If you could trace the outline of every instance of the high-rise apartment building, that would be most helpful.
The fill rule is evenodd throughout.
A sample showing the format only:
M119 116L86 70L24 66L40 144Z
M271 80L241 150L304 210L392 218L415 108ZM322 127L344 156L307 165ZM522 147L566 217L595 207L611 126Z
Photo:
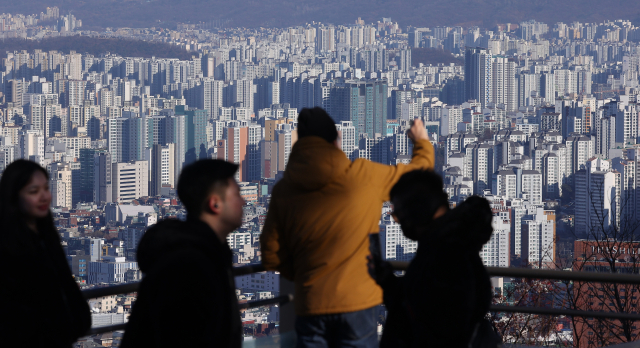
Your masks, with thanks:
M248 139L248 127L229 127L226 131L227 135L226 144L226 149L225 158L220 158L221 154L218 152L218 158L223 159L238 164L239 166L238 170L235 175L238 182L246 181L247 171L247 166L246 155Z
M636 144L638 137L638 119L640 115L640 110L636 109L636 104L629 104L631 105L626 105L622 108L617 110L615 118L616 122L615 132L616 136L616 142L624 144Z
M378 134L385 134L386 129L388 88L386 80L343 80L334 85L331 92L331 109L329 113L336 123L344 121L351 121L358 135L366 133L368 137L373 138Z
M275 134L277 146L278 159L277 168L278 172L285 170L292 148L294 144L297 139L297 133L290 124L280 124Z
M621 176L619 172L612 170L610 161L595 157L586 162L585 169L576 172L575 177L575 231L577 235L592 238L597 238L602 237L603 233L613 227L618 225L621 212Z
M246 174L245 181L259 181L261 178L262 169L261 171L260 152L260 142L263 138L263 130L261 126L257 125L251 125L247 127L247 137L246 160Z
M208 117L212 118L217 115L218 109L223 106L223 90L224 82L219 80L215 80L211 77L212 78L205 78L202 83L201 87L202 93L202 99L203 103L201 108L207 110Z
M316 28L316 52L319 53L335 51L335 27L330 26L328 27L322 27Z
M493 63L491 81L491 102L497 105L501 104L505 106L507 111L515 111L518 107L517 96L518 88L515 77L515 70L516 66L515 62L511 61L506 57L498 56L493 56ZM484 103L482 107L486 106Z
M57 131L66 135L66 130L62 133L63 127L67 127L67 115L62 113L61 105L54 100L47 99L41 104L32 104L30 107L30 113L28 121L32 126L32 129L42 131L46 137L54 136Z
M52 206L57 207L61 207L72 208L72 194L73 196L72 172L70 166L60 163L51 164L50 177L50 187L52 198Z
M94 163L94 157L97 150L89 148L80 149L79 153L80 153L79 157L81 176L80 174L79 198L80 202L93 202L93 188L95 175L96 171L96 167Z
M179 165L180 168L195 161L195 160L207 157L207 145L206 128L208 116L206 110L186 110L184 105L175 106L175 112L176 118L184 114L184 129L181 133L174 125L173 130L173 139L167 139L167 142L171 142L176 144L176 157L180 156L184 156L184 162ZM183 138L185 146L183 153L180 148L178 138Z
M358 158L363 158L372 161L384 164L389 164L390 160L389 156L391 147L390 142L390 138L377 135L379 136L373 138L369 138L366 134L362 134L359 141L358 152Z
M481 103L484 108L491 100L493 68L491 52L488 49L467 47L465 54L465 63L464 67L465 71L465 99L469 100L473 99Z
M609 153L610 149L615 149L616 145L616 127L616 116L608 116L600 118L597 122L596 137L595 153L604 156L604 158L610 158Z
M387 260L404 261L410 261L415 255L419 243L410 239L405 236L400 227L400 224L396 222L390 214L384 213L379 226L379 236L383 259Z
M339 132L341 148L348 158L352 160L355 159L354 154L356 147L356 132L352 122L348 121L343 121L339 124L336 124L336 127Z
M44 136L41 131L37 130L27 130L21 132L20 136L21 158L27 159L44 158Z
M93 181L93 202L100 203L113 202L113 182L111 154L105 150L100 150L95 153L93 158L95 170Z
M232 102L234 106L240 106L248 108L254 114L255 98L255 86L252 80L242 79L244 80L237 80L233 81L233 85L230 86L232 93Z
M483 144L474 143L467 145L465 149L466 157L465 156L467 170L472 174L472 179L474 183L474 194L482 195L486 189L491 189L492 184L491 183L493 171L493 147L488 144Z
M148 144L148 140L147 136L148 126L146 122L146 118L134 117L111 118L107 120L108 130L108 149L112 156L113 163L120 162L135 161L144 159L144 149Z
M74 106L83 106L84 98L86 81L81 80L81 75L80 78L72 80L65 80L65 92L64 97L65 107Z
M493 233L489 241L484 244L480 252L480 256L483 262L486 267L509 267L511 254L510 247L510 232L511 226L509 213L507 209L493 207L493 214L494 216L492 220Z
M277 167L278 161L278 143L275 141L267 141L266 139L261 141L259 145L260 155L260 163L262 174L262 178L266 178L271 179L276 177L278 171Z
M166 145L154 144L151 151L151 158L150 162L151 166L151 174L149 186L149 196L158 196L162 194L162 187L175 187L176 182L175 173L175 155L174 151L175 147L172 143Z
M447 106L440 109L441 115L439 120L440 124L440 135L447 136L456 133L458 130L458 124L463 121L463 109L459 106Z
M130 161L132 162L118 163L112 163L112 201L120 203L129 203L133 200L142 197L148 196L149 178L148 161Z
M526 264L536 268L555 268L556 243L555 232L555 212L550 210L545 210L541 207L534 207L535 211L530 210L528 215L523 216L521 220L522 257Z

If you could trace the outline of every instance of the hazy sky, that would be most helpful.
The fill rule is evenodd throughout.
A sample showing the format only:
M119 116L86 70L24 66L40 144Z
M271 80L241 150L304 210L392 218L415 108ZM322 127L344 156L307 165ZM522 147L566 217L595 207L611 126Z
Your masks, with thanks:
M175 22L194 22L224 19L229 21L229 26L274 26L283 27L315 21L337 24L350 24L360 16L368 22L378 21L383 17L390 17L404 26L410 25L431 27L441 25L483 26L490 27L496 23L517 22L534 19L552 24L558 21L570 22L576 20L586 22L600 22L604 20L626 19L633 20L640 19L640 0L613 0L604 2L597 0L569 0L563 1L541 0L398 0L200 0L153 0L149 1L99 0L32 0L26 1L0 0L0 7L3 12L30 14L44 12L47 6L57 6L65 13L70 11L82 20L85 27L126 27L175 26Z

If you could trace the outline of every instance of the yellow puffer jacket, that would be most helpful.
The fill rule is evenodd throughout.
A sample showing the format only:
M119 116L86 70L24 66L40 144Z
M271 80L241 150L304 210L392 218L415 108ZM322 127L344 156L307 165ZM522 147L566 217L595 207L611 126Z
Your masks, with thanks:
M282 276L295 282L295 305L297 315L316 315L352 312L372 307L382 302L382 291L368 274L366 257L369 253L368 233L378 233L382 204L389 199L389 191L403 173L418 169L434 169L434 150L429 140L420 140L414 145L412 162L407 165L388 166L362 159L351 162L341 150L319 137L310 136L298 140L293 148L282 180L275 185L261 239L261 247L263 263L267 269L280 271Z

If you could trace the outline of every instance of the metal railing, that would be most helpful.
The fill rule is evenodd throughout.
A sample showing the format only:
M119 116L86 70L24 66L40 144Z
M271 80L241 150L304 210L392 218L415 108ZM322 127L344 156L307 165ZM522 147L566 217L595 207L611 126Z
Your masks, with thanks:
M577 271L578 272L557 270L491 267L486 267L488 274L493 277L506 277L536 279L551 279L569 281L576 281L640 285L640 275L589 272ZM489 311L496 312L522 313L544 315L562 315L576 317L587 317L609 319L632 320L640 320L640 314L623 313L613 312L600 312L553 308L496 305L491 305ZM409 262L395 261L390 261L393 269L402 271L407 269Z
M94 298L122 294L137 292L139 288L140 282L133 282L129 283L83 290L82 293L85 299L89 299ZM266 271L263 265L247 265L249 266L234 267L233 272L233 276L239 276Z
M588 272L579 272L552 270L516 268L486 267L489 275L493 277L506 277L536 279L551 279L569 281L575 281L609 283L640 285L640 275L620 274ZM640 314L588 311L551 308L497 305L490 305L490 312L521 313L544 315L561 315L577 317L584 317L629 320L640 320ZM83 292L85 299L136 292L139 288L139 282L125 284L85 290ZM239 308L244 309L288 303L294 300L291 294L275 297L275 298L239 303ZM235 267L233 271L233 276L237 276L266 271L263 265L250 265L249 266ZM125 323L107 326L95 327L90 330L89 335L125 329ZM409 262L389 261L394 269L402 271L407 269Z
M82 292L85 299L95 298L137 292L141 282L133 282L125 284L104 287L84 290ZM244 302L238 304L239 309L246 309L273 305L278 304L284 304L293 301L293 294L287 294L273 298ZM263 265L247 265L249 266L234 267L233 272L233 276L239 276L266 271ZM126 329L126 323L120 324L92 327L87 335L93 335Z

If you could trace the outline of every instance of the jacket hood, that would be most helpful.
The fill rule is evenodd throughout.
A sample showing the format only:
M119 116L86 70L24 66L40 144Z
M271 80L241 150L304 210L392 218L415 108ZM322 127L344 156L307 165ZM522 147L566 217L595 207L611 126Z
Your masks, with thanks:
M171 219L161 221L149 228L140 240L137 251L137 259L140 270L144 273L149 273L159 262L166 258L169 253L186 248L200 250L207 254L211 253L210 248L222 245L209 226L199 221L183 221Z
M493 232L492 222L493 214L489 202L484 198L477 196L472 196L443 216L433 221L433 225L428 228L438 234L435 238L441 240L458 243L462 245L466 245L478 251L482 249L483 245L489 241ZM429 232L424 235L429 235Z
M337 177L344 175L348 167L351 163L344 153L334 145L319 137L313 136L308 136L299 140L294 144L284 175L284 179L288 181L296 188L306 191L311 191L320 189Z

